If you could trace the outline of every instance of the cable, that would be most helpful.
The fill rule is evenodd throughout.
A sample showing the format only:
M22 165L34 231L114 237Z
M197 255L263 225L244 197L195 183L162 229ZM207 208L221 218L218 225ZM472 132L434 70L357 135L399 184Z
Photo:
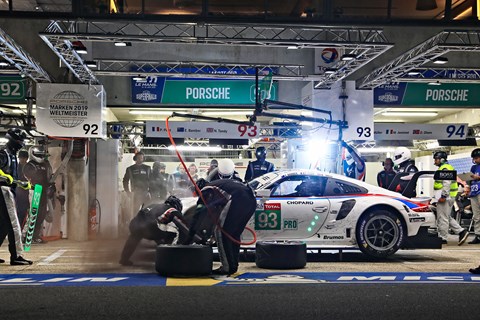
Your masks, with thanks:
M222 233L235 243L241 245L250 245L255 243L257 239L255 231L248 227L245 227L245 229L252 233L253 237L252 241L245 243L239 241L234 238L221 227L218 222L218 219L213 219L214 217L198 186L190 174L184 162L182 157L178 151L177 147L171 134L171 131L169 125L169 119L173 116L166 117L166 128L169 139L174 149L177 156L185 170L190 180L195 188L195 190L199 196L205 204L212 219L212 221L215 221L215 225L220 229Z

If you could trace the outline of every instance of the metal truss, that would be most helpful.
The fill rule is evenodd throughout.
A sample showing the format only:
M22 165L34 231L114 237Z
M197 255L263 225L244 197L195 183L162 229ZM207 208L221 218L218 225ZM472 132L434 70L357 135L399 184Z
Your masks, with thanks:
M51 38L41 35L40 34L41 39L46 43L61 60L71 71L77 79L79 79L82 83L99 84L98 80L91 70L85 65L82 59L73 48L72 42L68 39ZM52 21L46 30L53 34L62 34L65 32L59 24Z
M401 76L397 79L398 81L419 82L424 82L427 80L438 80L444 82L453 82L457 83L462 82L478 82L480 79L480 70L476 69L459 69L445 68L443 69L439 68L423 68L414 70L419 74L411 75L405 74Z
M354 62L342 63L339 67L343 70L336 75L310 76L310 78L298 77L299 80L320 80L319 87L328 87L333 83L344 78L388 49L393 45L388 43L381 29L357 28L342 28L303 26L293 26L278 24L255 24L189 23L154 23L90 21L53 21L48 29L39 36L60 56L65 55L72 50L62 50L55 44L73 41L89 41L112 42L118 41L152 43L207 44L280 47L295 46L299 48L320 48L332 46L339 46L350 52L357 54L359 58Z
M364 89L373 88L383 84L396 81L409 71L416 69L420 66L433 60L450 51L465 51L476 52L480 51L480 31L468 30L470 31L454 30L445 30L434 36L400 56L388 64L375 70L367 76L359 80L357 87Z
M51 78L47 72L21 47L4 31L0 28L0 55L13 66L19 70L22 75L30 77L33 81L38 82L51 82Z
M97 64L97 71L92 71L99 76L145 76L154 75L160 77L170 77L187 76L190 78L226 78L231 77L237 79L251 79L256 77L254 71L257 67L259 75L263 76L272 73L273 80L297 80L310 81L319 80L318 76L312 75L302 75L303 65L258 64L224 63L194 62L166 62L144 61L110 60L96 60Z

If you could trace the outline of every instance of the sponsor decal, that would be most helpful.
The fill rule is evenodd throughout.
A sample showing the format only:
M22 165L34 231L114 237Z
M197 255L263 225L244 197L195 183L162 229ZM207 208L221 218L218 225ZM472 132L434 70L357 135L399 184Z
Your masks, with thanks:
M49 102L49 110L50 118L58 125L65 128L73 128L84 122L88 117L88 103L87 99L77 92L72 90L66 90L55 95Z
M425 218L423 217L417 217L415 218L410 218L409 221L412 222L425 222Z
M142 101L150 101L155 100L157 99L157 95L146 90L141 93L136 94L136 99Z
M391 92L388 92L382 95L378 96L378 101L390 103L394 102L398 102L399 100L399 96L397 95L392 94Z
M287 201L287 204L296 205L312 205L315 203L312 201Z
M297 230L298 228L298 219L284 219L283 222L283 229L286 230Z
M281 210L281 203L265 203L264 206L264 210Z
M343 240L344 238L344 236L342 235L324 235L323 238L325 240Z

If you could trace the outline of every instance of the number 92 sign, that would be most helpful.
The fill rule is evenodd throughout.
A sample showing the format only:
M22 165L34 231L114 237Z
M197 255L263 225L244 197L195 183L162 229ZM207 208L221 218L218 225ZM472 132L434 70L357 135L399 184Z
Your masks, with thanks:
M16 76L0 76L0 100L4 101L21 100L23 101L25 98L25 83L23 78Z

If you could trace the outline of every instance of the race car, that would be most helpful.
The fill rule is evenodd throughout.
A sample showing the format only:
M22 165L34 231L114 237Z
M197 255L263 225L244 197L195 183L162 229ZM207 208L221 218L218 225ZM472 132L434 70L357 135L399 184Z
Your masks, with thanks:
M297 169L272 172L253 180L248 184L255 190L257 197L257 210L247 225L256 231L257 241L272 240L294 240L306 242L308 248L325 248L348 247L357 248L369 256L383 258L392 255L400 248L441 248L441 241L436 232L435 214L429 208L429 198L408 198L397 193L340 175L314 171ZM251 232L245 231L242 236L242 243L254 239Z

